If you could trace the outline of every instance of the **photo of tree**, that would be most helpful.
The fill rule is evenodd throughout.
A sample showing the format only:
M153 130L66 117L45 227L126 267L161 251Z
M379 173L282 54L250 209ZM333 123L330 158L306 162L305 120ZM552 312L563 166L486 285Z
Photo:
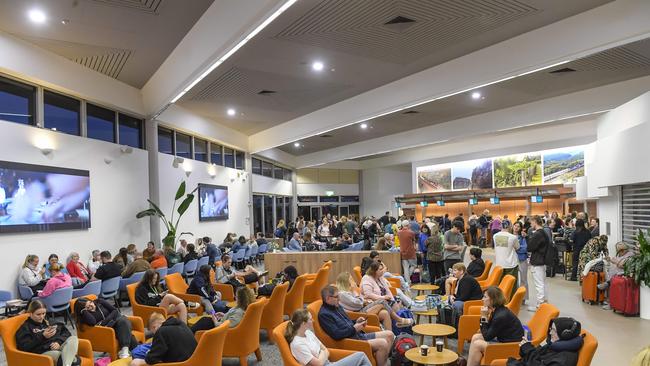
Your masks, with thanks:
M451 168L436 169L434 165L433 167L427 167L421 170L418 170L418 193L425 193L445 191L451 190Z
M494 160L494 183L496 188L516 187L542 185L542 159L541 154L519 154L501 157Z
M577 177L584 176L584 151L581 147L574 149L568 149L556 150L544 153L544 184L555 184L574 183Z
M483 159L479 160L465 161L453 165L453 177L452 186L454 190L475 189L488 189L493 187L492 182L492 160L488 159Z

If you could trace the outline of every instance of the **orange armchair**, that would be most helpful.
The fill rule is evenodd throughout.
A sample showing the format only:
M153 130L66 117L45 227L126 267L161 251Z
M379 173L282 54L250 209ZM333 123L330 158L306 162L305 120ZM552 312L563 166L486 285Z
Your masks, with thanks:
M511 275L504 275L498 287L501 289L507 301L510 301L511 294L514 286L517 281L515 277ZM482 300L471 300L464 302L463 313L467 313L469 307L474 306L482 306ZM482 290L486 291L487 287Z
M266 330L269 339L272 343L272 337L271 337L273 329L283 321L283 309L288 290L289 283L286 282L281 284L276 285L272 292L268 302L264 308L260 324L260 328Z
M316 277L312 282L305 285L303 296L303 303L310 303L317 300L321 298L320 291L327 285L329 277L330 267L328 266L322 266L318 271Z
M289 290L285 299L283 315L291 316L295 310L301 309L304 303L303 300L304 290L306 285L307 279L306 275L298 276Z
M132 308L132 312L134 316L141 318L144 322L148 322L151 314L156 312L162 314L166 319L169 315L165 308L159 307L149 306L136 303L135 294L136 288L139 284L135 283L133 284L127 285L127 292Z
M354 266L353 269L352 275L354 280L356 281L357 285L361 285L360 284L362 278L361 271L361 267L359 266Z
M317 273L310 273L305 275L307 275L307 285L308 285L317 278ZM323 268L330 268L331 270L332 262L330 259L329 261L325 261L325 263L321 266L321 270Z
M22 314L17 316L0 321L0 334L2 338L3 344L8 366L20 366L24 365L35 366L54 366L54 362L50 357L45 355L20 351L17 348L15 335L20 327L29 316L29 314ZM92 347L90 342L84 339L79 339L79 345L77 354L81 361L81 366L94 366L93 352Z
M216 282L216 275L214 270L210 270L210 281L212 285L215 290L221 293L221 299L227 302L235 300L234 291L233 287L229 284L225 284Z
M347 339L335 340L327 335L320 325L318 318L318 314L322 305L322 300L318 300L308 305L307 308L311 314L313 319L313 325L315 334L317 337L326 347L347 350L364 352L374 366L376 363L370 344L365 341L353 339ZM364 329L369 332L375 332L381 330L379 328L368 326Z
M180 273L175 273L165 276L165 282L169 292L186 302L193 302L201 304L201 300L201 296L193 294L187 294L188 285L185 280ZM201 305L199 307L190 311L188 306L188 312L195 313L200 316L203 314L204 310L203 306Z
M480 276L475 279L478 281L482 281L487 279L490 272L491 266L492 268L493 262L490 260L485 260L485 267L483 272Z
M235 327L228 330L223 348L223 357L238 357L241 366L248 366L247 359L249 354L254 352L258 361L262 361L262 355L260 350L259 335L260 326L263 310L269 300L265 298L261 298L249 305L240 323Z
M503 273L503 268L499 266L495 266L494 268L486 280L482 281L479 281L479 285L481 286L482 291L485 291L488 287L493 286L497 286L499 283Z
M303 366L296 361L291 352L289 344L284 337L285 331L289 321L287 321L280 324L274 329L272 333L272 337L277 345L279 349L283 362L283 365L288 366ZM328 349L330 354L329 361L337 361L345 357L355 353L355 351L344 350L336 349Z
M191 357L185 361L181 362L161 363L155 365L160 366L222 366L222 361L224 344L229 327L231 321L226 321L219 326L207 331L196 332L202 334L197 340L197 346Z
M77 323L77 334L78 338L88 340L92 345L95 351L109 353L112 360L116 360L119 349L119 345L116 338L115 332L113 328L99 325L93 326L88 326L81 323L74 311L76 302L78 298L71 300L70 305L73 312L73 316ZM134 316L127 317L131 323L132 329L132 333L140 343L145 343L145 333L143 321L141 318ZM88 295L84 297L90 300L97 300L97 295Z
M523 285L517 289L515 293L510 300L510 301L506 306L517 316L518 316L526 293L526 289Z
M598 346L598 342L596 338L591 334L584 330L580 333L584 336L584 342L582 347L579 352L577 366L590 366ZM492 361L490 365L493 366L506 366L507 362L507 359L498 359Z

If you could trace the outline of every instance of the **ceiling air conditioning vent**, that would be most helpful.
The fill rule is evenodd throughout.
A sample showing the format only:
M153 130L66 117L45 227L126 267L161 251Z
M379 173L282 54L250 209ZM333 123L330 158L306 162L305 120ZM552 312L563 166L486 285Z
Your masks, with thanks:
M256 94L261 95L271 95L277 93L276 91L270 90L262 90Z
M408 115L415 114L421 113L415 110L410 110L405 112L401 113L403 114Z
M556 70L548 72L551 74L558 74L567 73L576 72L576 70L571 68L570 68L567 67Z
M413 19L401 16L397 16L383 24L388 25L401 24L412 23L417 22Z
M329 134L324 134L319 136L322 138L330 138L334 136L330 134Z

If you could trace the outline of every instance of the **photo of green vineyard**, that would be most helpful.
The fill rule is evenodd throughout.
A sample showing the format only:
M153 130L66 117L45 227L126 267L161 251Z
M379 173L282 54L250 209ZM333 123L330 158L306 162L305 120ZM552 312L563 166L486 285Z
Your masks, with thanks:
M542 185L542 159L541 155L523 155L514 155L498 158L494 160L494 183L496 188L514 187Z

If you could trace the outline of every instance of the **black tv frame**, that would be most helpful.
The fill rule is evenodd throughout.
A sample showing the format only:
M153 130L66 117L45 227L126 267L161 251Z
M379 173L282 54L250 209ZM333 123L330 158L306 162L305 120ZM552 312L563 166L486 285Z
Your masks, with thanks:
M197 200L198 212L199 222L222 221L228 220L229 218L230 203L229 198L229 191L228 186L218 185L199 183L198 186L198 202ZM201 206L200 202L201 196L201 188L208 188L225 189L227 193L228 201L228 212L226 216L222 216L203 218L201 214Z

